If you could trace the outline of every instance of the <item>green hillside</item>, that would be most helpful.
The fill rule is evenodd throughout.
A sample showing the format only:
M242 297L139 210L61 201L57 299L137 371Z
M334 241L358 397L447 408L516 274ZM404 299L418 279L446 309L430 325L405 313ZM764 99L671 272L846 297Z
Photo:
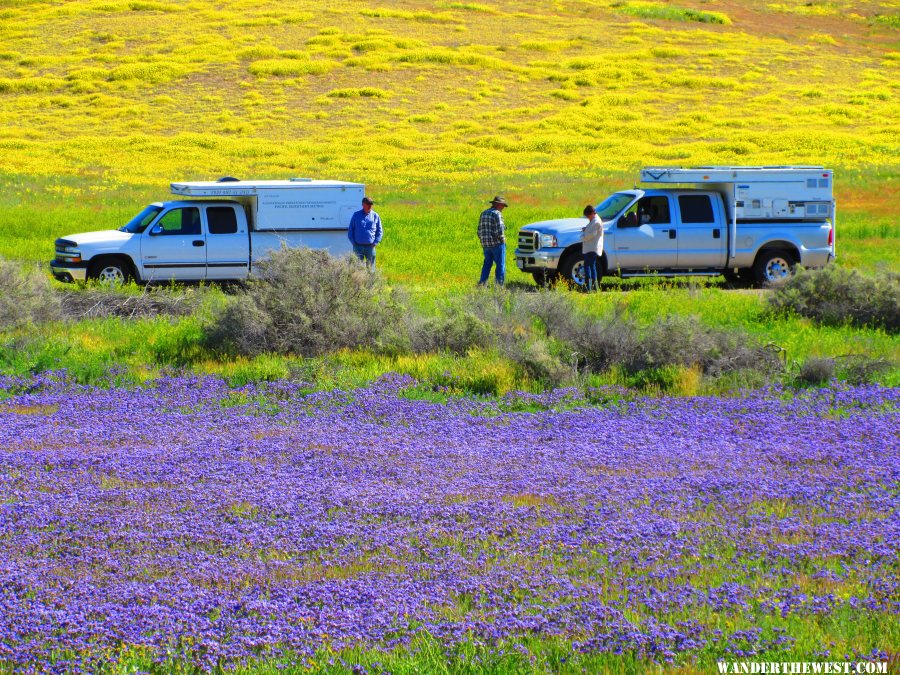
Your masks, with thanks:
M247 177L308 175L358 180L409 199L449 183L488 191L498 183L524 201L549 177L601 181L647 163L823 163L836 168L847 208L865 204L857 189L879 193L878 183L896 177L900 154L900 35L900 3L855 1L766 3L759 0L670 3L606 1L514 2L271 2L240 0L217 2L39 2L1 0L0 9L0 167L6 181L19 179L73 202L130 184L164 189L169 180L235 174Z

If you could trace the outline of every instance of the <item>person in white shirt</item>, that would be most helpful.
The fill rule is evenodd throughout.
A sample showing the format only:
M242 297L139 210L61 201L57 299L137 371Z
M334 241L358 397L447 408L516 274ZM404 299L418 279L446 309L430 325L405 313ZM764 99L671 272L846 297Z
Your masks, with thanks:
M599 280L597 270L597 262L603 251L603 225L593 206L589 205L583 209L583 214L588 220L588 224L583 228L581 237L585 283L585 291L599 291Z

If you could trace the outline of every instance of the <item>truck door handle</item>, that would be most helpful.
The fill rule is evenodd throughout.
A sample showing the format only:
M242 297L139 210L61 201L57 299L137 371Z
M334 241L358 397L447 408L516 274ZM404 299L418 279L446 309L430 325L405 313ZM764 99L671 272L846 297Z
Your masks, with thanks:
M717 229L713 229L713 231L712 235L714 239L719 239L720 237L720 229L716 228Z
M202 240L194 240L192 243L194 247L203 247L206 243Z
M676 237L676 231L675 229L671 229L670 231L669 229L669 238L671 239L675 239Z

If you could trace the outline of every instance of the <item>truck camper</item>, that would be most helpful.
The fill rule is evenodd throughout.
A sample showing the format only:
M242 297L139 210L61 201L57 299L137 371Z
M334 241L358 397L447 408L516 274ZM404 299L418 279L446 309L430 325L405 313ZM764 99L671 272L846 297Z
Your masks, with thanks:
M604 225L604 253L598 264L598 275L643 276L715 276L752 280L761 285L781 282L791 275L797 265L813 268L824 266L835 258L835 202L833 196L833 172L820 166L704 166L692 168L652 167L642 169L639 179L648 186L615 192L595 208ZM518 269L532 274L539 284L559 275L577 285L584 284L580 240L584 219L570 218L531 223L519 231L515 256Z
M243 181L232 178L224 178L214 182L180 182L171 184L171 192L180 199L150 204L119 229L70 235L57 239L55 257L50 264L53 274L61 280L152 281L242 280L252 274L257 263L282 245L323 249L336 256L352 251L346 232L353 212L359 209L364 193L364 184L306 179Z

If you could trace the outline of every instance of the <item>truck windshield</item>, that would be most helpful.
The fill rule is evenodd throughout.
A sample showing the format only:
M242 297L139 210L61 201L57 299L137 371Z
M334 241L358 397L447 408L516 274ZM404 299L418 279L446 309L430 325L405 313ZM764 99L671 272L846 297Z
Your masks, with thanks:
M596 208L597 215L601 220L605 221L612 218L622 211L631 201L635 199L635 195L624 193L615 193L606 199L600 204Z
M149 205L138 214L125 225L118 229L119 231L131 233L141 233L153 220L158 213L162 210L162 206L153 205Z

